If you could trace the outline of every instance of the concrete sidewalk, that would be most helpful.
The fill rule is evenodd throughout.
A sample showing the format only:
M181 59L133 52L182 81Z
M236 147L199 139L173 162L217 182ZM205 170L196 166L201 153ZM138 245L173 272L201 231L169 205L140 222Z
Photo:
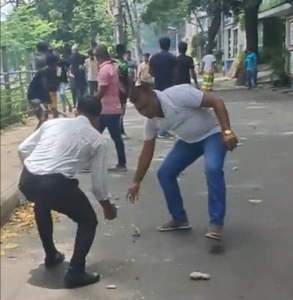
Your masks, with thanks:
M17 150L19 144L34 131L37 123L35 118L30 118L25 125L15 125L10 127L4 131L1 135L1 225L4 224L12 211L15 208L19 201L19 196L17 186L18 181L21 170L21 165L18 157Z
M228 208L225 229L226 252L221 255L210 255L204 236L207 224L206 207L207 194L202 159L188 168L179 179L186 209L194 230L189 232L158 233L155 228L168 218L165 201L156 177L156 170L174 141L168 140L158 140L153 162L143 183L140 201L134 205L125 201L125 193L132 179L141 147L143 120L133 108L128 109L125 121L125 127L132 139L125 141L129 172L121 174L109 174L109 187L113 200L119 208L117 221L111 222L104 221L101 210L91 191L91 179L89 174L81 174L79 178L81 187L90 198L98 216L99 224L95 240L87 261L90 270L100 272L103 276L101 282L85 288L69 291L62 287L62 278L67 267L67 263L50 272L46 271L43 265L43 252L37 233L22 234L3 243L2 246L6 253L1 259L1 300L90 300L94 299L107 300L287 300L293 299L292 271L293 257L293 241L290 234L293 228L292 211L292 178L293 170L292 157L293 141L292 137L293 103L284 99L277 99L271 102L264 99L258 91L223 91L217 93L226 101L230 116L232 126L243 144L234 152L228 154L225 166ZM68 261L71 257L76 228L75 224L62 216L54 228L54 236L57 248L65 253ZM207 272L212 276L210 281L193 282L189 280L189 274L193 271ZM105 135L109 142L109 163L116 163L116 155L113 142ZM141 233L141 237L132 237L134 226L138 227ZM18 244L15 249L5 250L6 242ZM113 291L106 288L109 284L117 286ZM251 203L250 199L260 200Z

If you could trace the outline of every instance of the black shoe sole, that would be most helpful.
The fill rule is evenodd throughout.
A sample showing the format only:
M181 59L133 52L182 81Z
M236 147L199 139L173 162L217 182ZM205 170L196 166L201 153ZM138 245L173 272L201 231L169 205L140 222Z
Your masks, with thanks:
M69 280L64 279L63 283L64 283L65 288L70 289L79 288L91 285L99 282L101 277L99 276L101 275L98 275L91 280L86 280L82 282L83 281L72 280L72 282Z

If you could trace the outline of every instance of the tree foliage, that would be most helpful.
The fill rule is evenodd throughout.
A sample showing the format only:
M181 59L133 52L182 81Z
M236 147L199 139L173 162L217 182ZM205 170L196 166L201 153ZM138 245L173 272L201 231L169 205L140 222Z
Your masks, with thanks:
M35 49L36 43L42 40L46 40L55 46L59 46L63 44L70 44L76 42L85 48L89 48L91 41L98 39L100 43L113 44L113 29L114 31L113 21L107 11L107 1L103 0L48 0L44 1L36 0L34 1L16 1L12 11L5 21L1 22L1 44L12 47L23 48L27 50Z
M92 40L96 39L96 37L103 42L108 43L113 43L113 22L107 11L107 1L103 0L48 0L37 2L36 4L38 12L45 18L53 22L57 27L57 31L52 36L53 39L62 40L66 43L76 42L82 45L89 45Z
M9 15L5 21L1 22L1 46L13 47L26 50L31 50L35 48L36 43L43 39L45 39L56 31L56 28L53 23L47 20L42 19L40 15L37 12L36 7L30 6L23 3Z
M180 26L187 20L188 20L191 14L198 15L199 12L206 12L211 19L211 23L207 35L207 48L213 49L215 39L220 27L222 12L225 16L238 15L243 9L248 1L262 1L260 0L227 0L223 1L215 0L188 0L190 1L182 0L151 0L146 3L146 8L142 16L143 20L146 24L154 24L152 23L168 26Z

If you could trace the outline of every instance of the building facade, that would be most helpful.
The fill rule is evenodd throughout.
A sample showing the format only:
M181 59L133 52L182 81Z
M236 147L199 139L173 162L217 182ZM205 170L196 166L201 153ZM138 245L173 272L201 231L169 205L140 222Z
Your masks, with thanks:
M263 0L259 10L259 14L260 26L262 30L263 35L260 40L260 46L273 48L280 46L285 42L286 49L288 52L288 59L286 63L286 69L288 73L291 77L293 82L293 0ZM279 26L279 34L274 34L273 31L277 31ZM274 35L274 39L271 39L272 35ZM285 36L285 41L284 40L283 36Z

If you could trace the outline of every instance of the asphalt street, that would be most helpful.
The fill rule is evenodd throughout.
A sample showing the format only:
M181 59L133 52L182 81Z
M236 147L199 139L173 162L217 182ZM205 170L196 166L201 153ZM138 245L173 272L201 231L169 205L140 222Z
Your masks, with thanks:
M129 171L123 174L109 174L110 192L113 200L119 208L117 221L111 222L104 221L101 210L90 192L91 186L90 174L79 175L81 185L92 200L100 221L95 241L88 258L88 269L102 273L101 282L91 286L74 290L65 290L62 285L62 277L67 267L66 263L56 270L48 272L43 267L43 252L36 232L24 234L18 238L19 247L13 251L13 258L1 258L1 300L59 300L64 299L77 300L179 300L293 300L293 240L292 236L293 222L293 99L283 96L266 97L261 91L234 90L217 92L225 101L229 110L232 126L242 144L236 151L228 155L225 167L228 192L228 212L225 230L225 248L222 254L209 254L209 247L204 237L207 224L206 201L207 193L202 163L202 159L187 169L179 179L186 207L193 230L189 232L158 233L155 228L169 218L165 204L156 176L157 168L174 141L159 140L153 163L143 184L140 200L135 206L125 200L126 190L131 181L141 146L143 119L132 107L128 109L125 125L131 139L126 141L126 145ZM71 256L76 228L74 223L64 217L55 226L55 238L58 248L66 254L68 260ZM189 274L194 271L207 272L211 277L209 281L190 281ZM113 143L109 140L110 162L117 163ZM133 238L134 227L138 227L142 236ZM107 285L115 285L116 289L108 290Z

